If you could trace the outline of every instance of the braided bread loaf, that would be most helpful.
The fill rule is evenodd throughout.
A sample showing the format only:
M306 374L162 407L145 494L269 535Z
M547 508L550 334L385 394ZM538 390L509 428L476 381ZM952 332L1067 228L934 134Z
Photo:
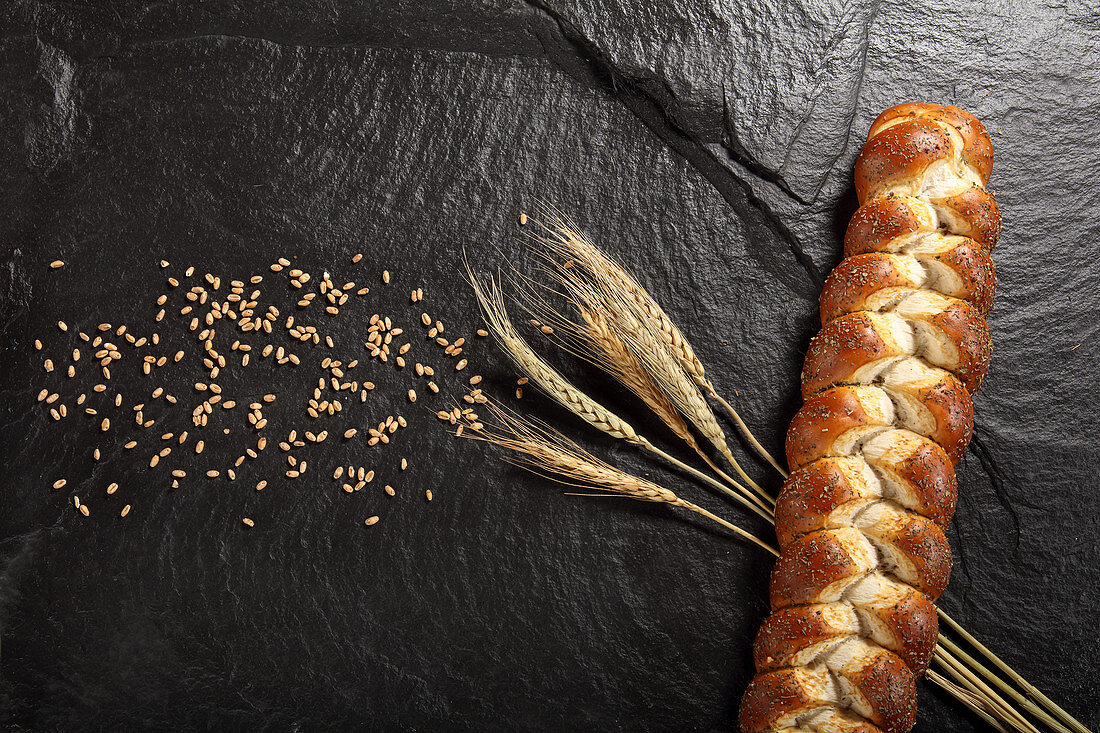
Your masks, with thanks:
M854 171L859 207L846 233L843 259L827 279L820 301L823 327L809 347L802 376L803 405L788 430L786 448L791 473L777 500L775 520L781 555L771 576L771 613L760 630L753 650L757 672L739 708L742 732L903 733L915 724L916 680L926 669L937 641L938 623L933 603L947 584L952 557L943 529L955 510L956 494L954 467L969 442L973 425L971 394L981 384L990 359L990 337L984 318L992 306L996 278L989 254L999 235L1000 217L992 195L985 190L992 163L991 141L981 123L963 110L931 104L903 104L885 111L874 122Z

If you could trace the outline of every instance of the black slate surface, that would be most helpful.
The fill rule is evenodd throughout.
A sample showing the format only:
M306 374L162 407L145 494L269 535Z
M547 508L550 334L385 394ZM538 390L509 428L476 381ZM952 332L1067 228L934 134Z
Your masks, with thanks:
M359 367L380 385L368 404L350 406L329 430L404 412L414 425L385 450L329 443L299 452L316 466L298 481L283 480L274 455L233 482L192 477L214 464L186 451L172 459L193 474L174 491L165 471L145 467L157 437L126 454L128 409L156 386L129 353L111 383L127 397L109 434L81 415L56 424L34 398L44 385L73 398L65 376L43 372L35 338L64 366L76 332L106 320L147 334L165 278L190 264L228 279L263 273L274 257L296 255L303 268L369 284L373 292L328 328L346 353L363 338L368 314L383 311L417 329L408 287L426 288L426 308L469 336L478 316L458 271L463 243L476 266L493 268L499 250L522 263L516 218L540 197L558 205L633 270L689 333L721 389L732 395L766 444L777 450L795 408L802 350L815 329L815 298L854 206L850 172L871 119L890 104L919 99L962 105L990 127L997 156L993 181L1004 216L991 374L978 400L975 442L958 467L962 497L951 534L957 560L943 606L1015 667L1092 727L1100 726L1096 448L1098 223L1096 108L1100 101L1100 22L1089 4L871 3L852 8L829 2L475 3L71 3L28 0L0 9L0 186L2 455L6 474L0 502L0 719L8 730L734 730L736 705L750 675L750 642L766 610L767 556L712 529L658 507L576 499L447 434L403 397L412 377L374 364ZM271 430L309 429L301 413L320 354L312 350L298 372L255 365L222 374L226 392L280 391ZM626 468L647 473L751 527L739 511L589 431L530 393L523 402ZM977 721L931 684L921 684L918 731L979 730ZM474 341L469 357L492 391L508 395L515 376L491 344ZM351 461L379 469L370 490L347 497L328 477L334 464ZM195 372L182 367L157 377L193 406ZM579 379L626 414L640 413L605 381ZM157 432L185 427L187 411L157 411ZM226 444L250 438L239 414ZM182 335L182 319L170 316L159 331ZM86 519L72 508L76 493L94 510ZM378 490L384 480L401 490L392 500Z

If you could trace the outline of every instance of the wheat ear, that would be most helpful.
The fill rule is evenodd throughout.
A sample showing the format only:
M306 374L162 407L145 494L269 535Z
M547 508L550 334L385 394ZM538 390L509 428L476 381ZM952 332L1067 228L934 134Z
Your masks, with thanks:
M566 296L567 301L577 310L581 323L575 322L558 311L538 295L536 283L520 273L516 273L526 287L527 298L524 307L541 323L552 327L548 337L558 343L563 349L592 364L614 378L641 400L718 475L734 487L747 494L747 490L720 468L702 448L674 404L618 336L604 315L574 298Z
M725 435L697 385L689 378L675 359L670 356L647 319L639 317L628 293L612 284L584 277L576 268L558 267L557 274L570 299L583 311L600 315L606 325L646 374L646 382L663 392L676 409L702 433L734 467L754 491L749 490L723 472L717 471L723 478L766 512L770 513L773 499L745 473L734 457L725 439Z
M720 396L707 376L705 369L688 340L661 307L631 274L608 257L581 234L571 220L548 204L542 204L540 217L545 216L547 222L537 221L547 237L535 233L530 235L535 242L561 255L567 260L581 264L594 276L601 279L609 285L628 294L638 312L657 332L662 343L688 376L728 411L748 443L784 477L788 474L758 440L731 404Z
M478 278L467 268L470 281L483 312L486 323L504 349L524 374L550 397L587 422L608 435L640 445L646 442L631 425L601 405L575 386L537 355L518 333L507 314L500 289L494 280L489 281L488 291Z
M524 339L519 335L507 313L501 292L495 280L490 279L487 287L467 266L467 274L483 312L486 325L506 352L525 376L551 398L604 433L641 447L680 469L688 472L727 494L771 522L773 517L767 506L761 506L759 501L749 501L747 491L743 494L661 450L640 434L628 423L575 386L534 352Z

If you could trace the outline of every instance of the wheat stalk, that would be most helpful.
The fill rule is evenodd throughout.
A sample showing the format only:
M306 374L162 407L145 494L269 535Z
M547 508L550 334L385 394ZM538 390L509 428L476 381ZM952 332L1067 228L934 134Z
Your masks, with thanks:
M490 418L470 416L464 413L460 421L470 429L463 432L462 437L484 441L511 451L516 455L509 462L567 485L600 490L604 496L611 495L683 508L715 521L741 537L777 556L777 550L751 533L699 506L678 496L672 491L649 480L623 471L599 459L559 432L543 424L522 418L490 401L482 406L492 414Z
M613 280L588 278L578 267L557 266L555 272L570 299L581 311L599 315L605 325L645 373L645 384L665 394L669 402L707 438L753 489L755 494L719 470L720 475L766 511L770 511L771 497L747 475L732 454L722 430L699 388L685 372L679 362L669 352L650 320L639 314L633 297Z
M557 311L538 295L534 283L520 273L515 273L527 285L526 292L529 296L524 306L539 322L551 326L551 332L548 336L566 350L609 374L639 398L720 477L770 514L771 508L752 495L746 488L723 471L701 447L682 416L667 394L654 380L651 372L644 367L619 336L599 307L593 307L593 298L566 297L577 311L582 323L576 323ZM567 282L567 289L575 290L578 285Z
M971 635L938 606L937 615L977 650L1024 690L1023 695L941 633L938 639L938 646L953 654L967 664L978 674L1010 696L1020 705L1051 727L1064 733L1089 733L1087 728L1027 681Z
M992 727L1001 733L1009 733L1007 729L994 717L995 713L991 713L988 705L982 697L958 686L934 670L930 669L925 672L927 678L939 686L968 707Z
M614 496L686 509L712 520L777 557L778 551L759 537L699 506L682 498L672 491L647 479L625 472L601 460L559 432L542 423L523 418L491 401L482 405L491 414L488 418L464 410L458 411L458 424L469 429L457 431L460 436L485 442L511 451L515 456L505 459L515 465L563 484L602 492L585 496ZM956 655L973 662L941 636L934 658L962 687L930 670L929 678L966 705L997 729L1005 731L999 719L1022 733L1040 733L1036 727L961 662ZM1007 690L1024 707L1060 733L1070 732L1034 705L1011 690Z
M534 352L530 345L519 335L507 313L502 294L495 280L491 279L486 287L467 265L467 275L483 312L485 322L505 351L529 380L561 405L604 433L641 447L680 469L688 472L722 491L767 520L772 521L772 515L767 506L750 500L748 492L741 493L661 450L640 434L628 423L575 386Z
M1003 722L1024 733L1040 733L1040 731L1017 710L1009 704L942 646L937 646L933 658L942 668L954 677L963 687L982 699L990 712Z

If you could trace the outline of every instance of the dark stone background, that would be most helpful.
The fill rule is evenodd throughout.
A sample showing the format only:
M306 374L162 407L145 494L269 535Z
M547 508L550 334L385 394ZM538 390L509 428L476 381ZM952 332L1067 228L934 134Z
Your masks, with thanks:
M959 467L961 499L951 533L957 563L942 605L1031 680L1093 727L1099 725L1097 416L1098 202L1097 107L1100 102L1100 24L1096 4L958 1L933 3L728 2L390 2L77 2L18 0L0 10L0 247L3 488L0 501L0 718L10 730L733 730L737 703L750 675L750 642L766 610L768 556L663 507L576 499L501 462L475 444L450 439L428 414L403 402L412 377L373 364L359 367L380 385L369 404L348 409L331 429L403 410L414 424L383 452L333 443L300 451L317 466L294 483L276 465L246 466L237 482L188 479L178 491L145 464L155 437L131 455L120 450L130 426L103 435L83 416L55 424L34 400L40 387L68 388L63 375L43 373L35 337L61 362L76 340L53 326L60 317L79 329L110 320L146 334L166 275L192 264L228 279L262 272L279 255L296 255L306 269L369 282L374 292L329 330L342 345L362 341L366 315L381 310L417 329L406 288L424 286L429 310L469 336L478 316L459 273L461 245L479 268L523 255L515 219L541 197L569 212L591 236L632 268L689 334L716 381L775 450L796 407L801 354L815 329L815 298L854 206L850 172L871 119L890 104L917 99L960 104L990 128L997 156L993 181L1004 216L991 374L978 400L975 441ZM271 434L307 428L293 390L310 391L318 357L311 350L299 370L228 369L219 382L244 395L280 389ZM622 466L650 474L715 511L764 532L739 511L529 396L523 402ZM918 731L977 730L975 719L935 687L921 684ZM516 375L484 340L469 355L491 390L507 396ZM341 460L373 465L386 477L350 498L326 477ZM113 382L133 405L152 389L128 349ZM604 380L581 381L652 433L658 429ZM196 373L180 367L158 378L190 401ZM94 508L87 520L71 507L77 493ZM186 450L176 466L207 468ZM383 266L396 273L389 290L377 279ZM396 500L380 493L382 480L399 486ZM189 409L158 424L180 428ZM375 512L384 522L366 530L361 518ZM182 333L178 316L159 330Z

